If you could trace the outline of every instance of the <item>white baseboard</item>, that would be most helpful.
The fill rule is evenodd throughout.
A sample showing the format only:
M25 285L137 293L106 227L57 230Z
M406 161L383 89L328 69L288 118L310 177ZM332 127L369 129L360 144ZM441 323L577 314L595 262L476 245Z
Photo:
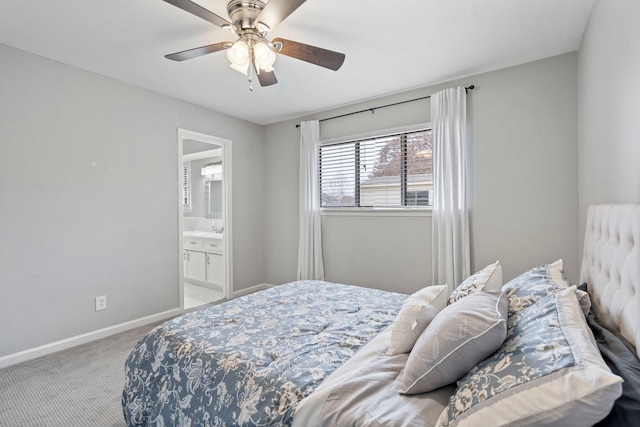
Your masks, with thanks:
M171 310L98 330L69 338L12 354L0 357L0 368L2 368L67 349L99 339L103 338L141 326L174 317L183 313L183 309L177 308ZM274 285L266 283L261 284L237 291L233 293L233 298L235 298L255 292L273 287Z
M237 298L248 294L274 287L274 285L266 283L262 283L251 287L233 292L233 298Z
M19 363L63 350L103 338L141 326L174 317L183 313L183 309L177 308L171 310L105 328L95 331L83 334L16 353L0 357L0 368L7 367Z

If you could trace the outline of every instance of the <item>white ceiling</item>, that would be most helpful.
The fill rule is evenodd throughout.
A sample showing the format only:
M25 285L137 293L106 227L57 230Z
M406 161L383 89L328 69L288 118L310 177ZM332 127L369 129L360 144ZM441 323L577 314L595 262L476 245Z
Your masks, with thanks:
M232 34L161 0L0 0L0 43L187 101L259 124L268 124L355 102L574 51L578 49L594 0L309 0L270 33L269 38L281 37L345 53L346 60L342 68L336 72L280 55L274 65L279 84L261 89L256 82L254 92L249 92L246 77L230 68L224 51L182 62L167 61L163 55L200 46L233 39ZM226 19L226 0L196 0L201 5Z

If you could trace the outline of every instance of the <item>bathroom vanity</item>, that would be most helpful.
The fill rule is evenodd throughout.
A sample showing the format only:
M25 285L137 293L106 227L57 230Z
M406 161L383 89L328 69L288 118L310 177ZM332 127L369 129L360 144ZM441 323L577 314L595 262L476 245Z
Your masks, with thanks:
M183 256L184 266L184 279L186 281L203 285L220 290L224 289L225 279L224 246L223 233L219 233L202 231L185 231L183 234L184 242L183 240L184 252Z

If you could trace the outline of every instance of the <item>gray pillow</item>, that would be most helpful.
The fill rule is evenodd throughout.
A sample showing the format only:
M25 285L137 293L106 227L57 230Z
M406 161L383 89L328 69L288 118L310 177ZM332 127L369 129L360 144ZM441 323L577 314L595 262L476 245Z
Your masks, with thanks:
M416 394L428 392L457 381L476 365L492 354L502 345L506 335L507 327L506 322L508 306L508 300L506 294L500 291L483 292L479 291L468 295L443 309L432 321L416 342L408 358L402 378L401 394Z

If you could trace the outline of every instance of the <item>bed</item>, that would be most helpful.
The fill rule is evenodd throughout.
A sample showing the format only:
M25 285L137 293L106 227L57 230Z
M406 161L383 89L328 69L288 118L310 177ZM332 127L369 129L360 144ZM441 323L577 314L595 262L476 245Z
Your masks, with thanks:
M637 358L640 330L640 205L596 205L589 208L579 287L567 282L561 260L532 268L504 284L500 262L492 263L463 281L451 293L446 286L433 285L409 295L319 281L301 281L282 285L175 318L155 328L140 340L125 363L125 385L122 397L124 417L129 426L416 426L545 425L571 426L600 425L640 425L640 363Z

